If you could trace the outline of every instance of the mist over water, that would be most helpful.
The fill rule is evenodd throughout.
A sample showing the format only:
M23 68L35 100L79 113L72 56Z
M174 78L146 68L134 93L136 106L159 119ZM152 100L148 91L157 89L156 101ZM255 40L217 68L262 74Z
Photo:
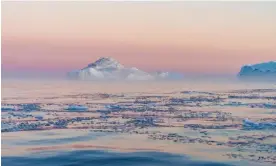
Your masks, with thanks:
M190 77L182 80L144 81L85 81L79 80L57 79L53 78L49 79L26 78L23 79L19 78L10 78L2 80L2 92L3 96L7 95L7 96L11 95L16 96L21 94L18 92L26 93L26 95L34 94L39 95L46 93L50 95L52 94L67 93L75 93L73 94L82 93L112 93L143 92L149 92L168 93L176 91L189 90L193 91L197 90L202 91L215 91L230 90L239 89L266 88L275 88L276 86L274 82L261 82L241 81L235 78L231 77ZM41 94L37 94L38 91L41 91ZM45 91L46 88L49 91ZM24 89L21 88L23 85Z
M1 76L3 82L16 81L20 81L27 82L25 81L38 82L58 82L62 83L62 82L70 84L92 84L90 85L97 84L111 85L118 84L116 85L123 84L130 84L139 86L149 84L167 84L176 85L183 84L194 85L192 84L200 85L201 88L204 84L207 86L211 84L216 84L220 85L224 84L247 85L266 85L270 86L276 83L275 78L266 79L259 77L252 77L254 76L242 78L237 75L233 74L216 74L208 73L210 74L198 73L178 73L182 75L181 78L175 79L151 80L83 80L73 79L69 78L67 74L63 72L48 72L34 71L28 72L24 71L20 72L9 72L3 71Z

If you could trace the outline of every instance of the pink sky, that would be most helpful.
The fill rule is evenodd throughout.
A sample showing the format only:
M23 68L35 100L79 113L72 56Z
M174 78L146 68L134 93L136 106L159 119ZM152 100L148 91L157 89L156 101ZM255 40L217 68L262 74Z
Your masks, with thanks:
M2 2L2 66L5 71L22 71L27 70L64 72L81 68L103 56L113 57L126 66L134 66L148 71L159 70L167 70L188 73L237 73L241 65L249 63L256 63L265 61L276 60L276 2L165 2L65 2Z

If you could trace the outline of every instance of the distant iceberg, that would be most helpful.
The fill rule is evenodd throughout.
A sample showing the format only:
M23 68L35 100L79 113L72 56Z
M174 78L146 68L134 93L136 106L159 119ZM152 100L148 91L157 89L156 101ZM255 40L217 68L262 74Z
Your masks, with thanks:
M164 80L171 79L181 79L182 75L181 74L166 72L160 72L148 73L134 67L129 68L124 66L114 59L110 57L103 57L93 62L95 63L88 64L85 68L78 70L73 71L68 73L68 77L71 79L86 80L159 80L166 79Z
M242 67L239 73L238 72L238 76L239 78L264 79L269 79L276 80L276 61L269 61L271 62L267 62L250 65L246 65L242 66Z

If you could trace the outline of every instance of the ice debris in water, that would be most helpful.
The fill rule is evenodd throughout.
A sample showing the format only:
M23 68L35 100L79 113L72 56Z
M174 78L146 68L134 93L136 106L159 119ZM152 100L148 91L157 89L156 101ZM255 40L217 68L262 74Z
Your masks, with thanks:
M14 106L6 105L2 105L1 107L1 111L15 111L17 108Z
M228 106L242 106L247 105L241 102L236 102L232 101L234 102L229 102L225 104L221 104L223 107L223 105Z
M43 120L43 116L35 116L35 119L39 120Z
M266 103L264 105L265 108L276 108L276 104Z
M246 118L246 119L243 120L243 127L247 129L276 129L276 122L258 122L260 123L251 121L250 120Z
M119 109L117 110L121 109L121 106L117 105L113 105L109 104L111 105L105 105L105 108L108 109L114 109L116 110Z
M32 111L36 111L41 109L41 108L38 104L34 103L29 103L31 104L20 104L21 109L24 111L30 111L28 112Z
M72 111L86 111L88 108L86 106L78 105L69 105L67 109L67 110Z

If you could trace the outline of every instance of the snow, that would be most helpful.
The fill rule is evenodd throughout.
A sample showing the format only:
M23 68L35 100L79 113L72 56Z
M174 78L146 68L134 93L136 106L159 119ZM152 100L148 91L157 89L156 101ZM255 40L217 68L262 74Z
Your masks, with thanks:
M153 73L156 77L163 78L165 78L169 76L169 72L162 72L158 71L160 72Z
M153 80L154 78L154 77L148 74L138 74L132 73L128 75L126 79L127 80Z
M90 77L100 78L104 78L104 74L102 72L95 70L97 69L92 68L88 68L85 70L81 70L79 74L80 74L80 78L83 79Z
M99 59L93 63L89 64L87 67L87 68L91 68L92 67L98 70L104 70L108 69L112 70L116 70L124 68L124 66L119 63L119 62L114 59L110 57L103 57Z
M130 68L132 71L139 71L139 69L137 68L134 67Z

